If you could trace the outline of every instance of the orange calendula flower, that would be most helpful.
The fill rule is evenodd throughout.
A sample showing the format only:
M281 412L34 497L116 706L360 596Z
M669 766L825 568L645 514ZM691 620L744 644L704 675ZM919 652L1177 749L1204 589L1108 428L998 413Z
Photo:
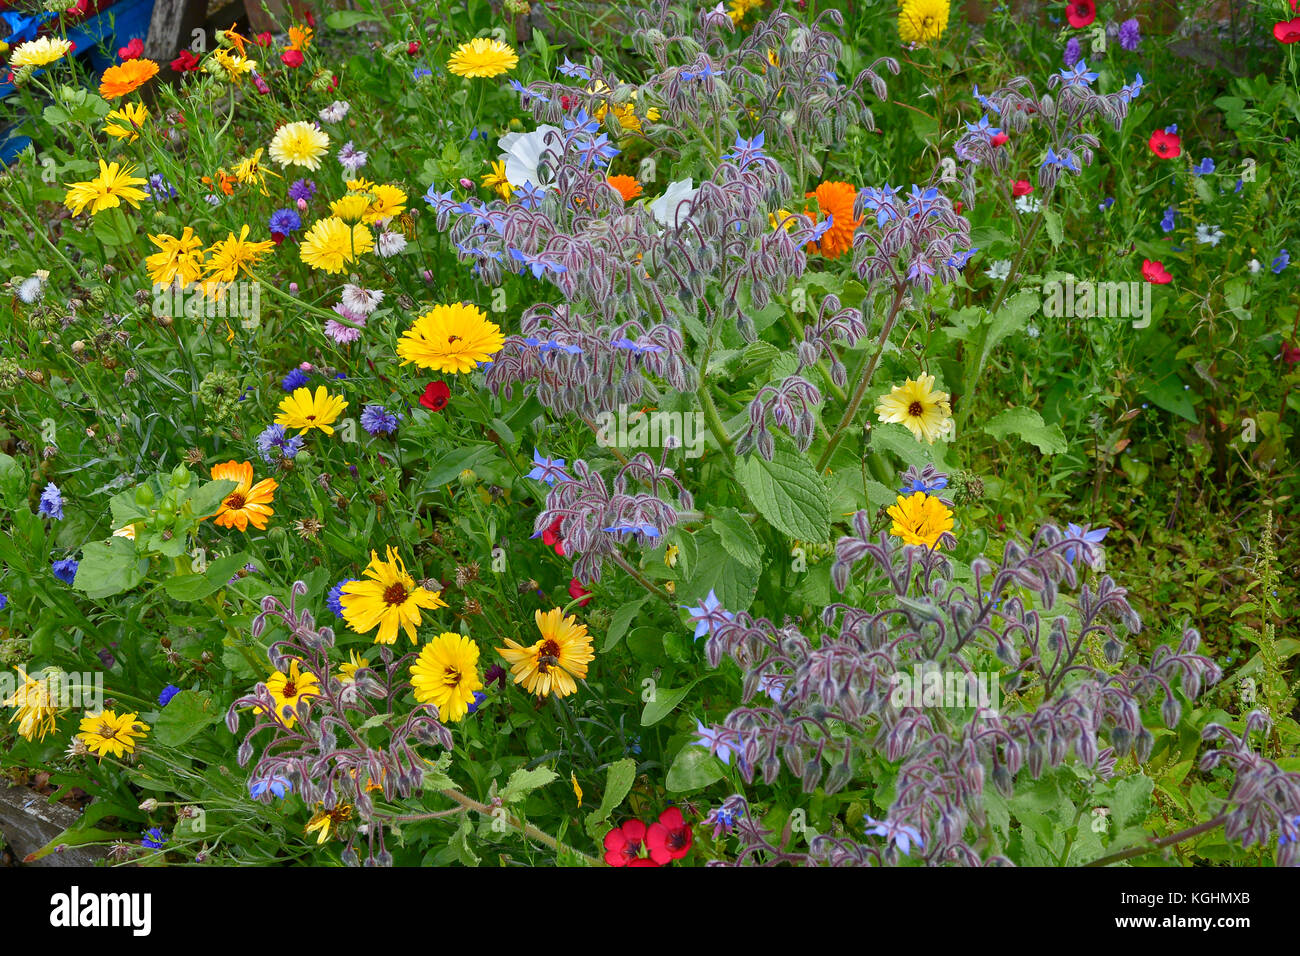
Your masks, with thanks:
M99 89L100 95L107 99L116 99L133 92L157 74L160 67L156 62L141 58L126 61L118 65L110 67L102 74Z
M239 463L234 460L213 466L211 476L213 480L232 480L237 482L237 487L224 499L216 517L215 524L220 527L233 527L245 532L249 524L259 530L266 530L268 518L274 513L270 506L278 483L273 479L264 479L253 485L253 469L250 462Z
M818 242L809 244L809 252L819 252L827 258L836 259L852 248L854 232L863 220L853 216L857 188L845 182L823 182L812 192L805 194L809 198L816 198L820 215L831 218L832 224Z
M615 175L607 178L607 183L622 196L624 202L630 202L643 193L643 187L634 177L626 175Z

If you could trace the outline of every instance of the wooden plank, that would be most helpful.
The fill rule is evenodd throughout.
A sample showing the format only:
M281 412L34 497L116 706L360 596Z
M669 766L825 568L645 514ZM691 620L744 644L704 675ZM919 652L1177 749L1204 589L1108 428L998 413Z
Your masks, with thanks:
M175 58L180 50L190 46L194 35L193 31L202 29L205 23L208 3L203 0L155 0L148 35L145 44L144 56L165 65Z

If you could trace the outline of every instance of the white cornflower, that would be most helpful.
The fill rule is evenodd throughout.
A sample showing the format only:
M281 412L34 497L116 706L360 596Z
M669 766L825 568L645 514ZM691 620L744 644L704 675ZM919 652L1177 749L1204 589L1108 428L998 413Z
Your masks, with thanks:
M320 110L318 114L321 121L329 123L337 123L342 121L347 115L350 109L350 104L345 101L337 100L328 106Z
M351 312L365 316L369 315L377 308L384 298L384 292L375 290L366 290L354 284L349 283L344 286L341 298L343 306Z
M1006 279L1010 272L1011 264L1010 260L996 260L990 266L990 268L985 271L985 275L992 280L997 281L1001 281Z
M1212 226L1203 223L1196 226L1196 241L1201 244L1209 244L1216 247L1218 243L1225 235L1216 224Z
M404 250L407 244L405 236L399 232L389 232L385 231L379 235L376 245L376 251L379 256L387 258L398 254Z

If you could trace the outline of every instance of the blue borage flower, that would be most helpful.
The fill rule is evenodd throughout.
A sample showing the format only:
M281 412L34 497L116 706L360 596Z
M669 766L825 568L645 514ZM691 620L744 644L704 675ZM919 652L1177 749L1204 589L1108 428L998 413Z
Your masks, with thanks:
M573 63L566 55L564 62L558 67L558 71L566 77L579 79L584 81L588 81L592 78L589 69L582 65Z
M1077 174L1082 171L1072 150L1066 149L1059 155L1052 148L1048 147L1045 159L1039 169L1053 165Z
M1110 528L1101 528L1089 530L1089 526L1072 523L1067 523L1066 536L1070 538L1080 538L1091 544L1096 544L1101 542L1109 532ZM1065 552L1065 559L1073 565L1077 551L1074 546L1069 546Z
M973 96L976 100L983 108L992 112L996 115L1000 115L1001 109L995 102L981 94L978 89L978 85L974 85L972 90Z
M640 534L651 538L660 537L660 531L648 523L624 523L601 528L606 532L620 534Z
M905 855L909 855L912 844L916 845L918 849L923 849L924 845L919 831L916 827L905 824L898 824L887 821L880 821L868 816L865 820L865 835L881 836L898 848Z
M887 184L881 188L867 187L862 190L860 194L862 205L865 210L876 212L877 227L882 228L888 222L900 218L900 210L897 205L896 200L899 190Z
M1065 89L1090 87L1098 78L1098 73L1088 71L1086 61L1080 60L1069 68L1061 70L1059 74L1064 81L1063 85Z
M731 746L727 741L725 731L707 727L697 719L697 738L690 742L697 746L705 747L715 754L725 764L729 764L733 752Z
M738 134L732 151L722 156L722 160L728 160L732 162L743 171L756 164L769 161L763 149L765 137L765 133L761 131L751 139L747 140Z
M573 479L563 470L566 463L563 458L550 458L541 455L535 447L533 455L534 466L526 476L553 486L557 480L573 481Z
M981 135L990 140L995 136L1002 132L1001 128L991 126L988 115L984 113L978 123L966 123L967 129L970 134Z
M909 496L917 492L928 494L944 489L948 486L948 477L940 476L930 480L919 477L913 478L909 481L905 482L899 493L905 496Z
M1125 102L1130 102L1139 95L1144 84L1143 79L1139 73L1135 75L1135 79L1132 84L1125 85L1120 89L1119 93Z
M562 273L567 272L567 267L563 264L547 260L539 255L531 255L513 247L509 247L509 252L512 258L523 264L519 271L520 276L530 271L534 278L540 278L547 272Z
M293 786L291 780L284 776L274 774L265 779L255 780L249 780L249 793L254 799L258 799L268 793L277 798L283 798L289 793L293 791Z
M686 609L691 619L696 625L694 635L695 640L714 631L719 626L734 619L735 614L723 608L713 588L699 606Z

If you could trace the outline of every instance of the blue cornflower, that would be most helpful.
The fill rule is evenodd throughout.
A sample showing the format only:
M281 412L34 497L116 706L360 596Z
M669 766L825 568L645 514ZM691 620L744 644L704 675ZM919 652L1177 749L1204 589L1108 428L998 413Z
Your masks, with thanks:
M173 698L176 694L180 693L180 688L169 684L161 691L158 698L158 702L160 706L165 707Z
M1244 181L1242 178L1238 178L1235 185L1233 189L1234 193L1240 193L1244 186Z
M292 183L288 191L289 198L295 201L303 200L310 201L315 194L317 189L316 185L313 181L305 179L300 179Z
M259 798L269 791L274 797L283 798L294 789L291 780L281 775L273 775L265 780L249 781L249 794L254 798Z
M920 832L916 827L905 824L896 824L885 821L879 821L869 816L865 818L866 825L865 834L884 837L887 841L891 842L906 855L910 855L911 846L914 842L918 849L923 849L923 843Z
M74 583L79 563L77 560L69 558L52 562L52 570L56 578L69 585Z
M473 691L474 700L467 706L467 714L474 714L487 699L487 694L481 691Z
M1063 62L1067 68L1072 68L1078 63L1082 56L1081 43L1077 37L1072 37L1066 44L1063 53Z
M535 447L533 457L534 467L526 476L553 486L557 480L572 480L563 470L566 463L563 458L551 458L542 456Z
M166 839L160 828L154 827L145 832L141 841L141 845L150 849L160 849L166 844Z
M642 751L641 741L641 737L638 735L630 738L628 744L628 750L635 755L640 755Z
M563 63L558 67L558 71L564 76L587 81L591 79L591 75L587 67L571 62L567 56Z
M1164 128L1164 132L1168 134L1176 134L1178 130L1177 124L1172 124Z
M297 212L288 208L282 208L273 212L269 218L268 225L271 232L283 235L288 235L301 229L301 220Z
M1100 543L1106 536L1110 529L1104 528L1090 530L1086 524L1082 526L1068 522L1066 536L1070 538L1081 538L1091 544ZM1074 564L1076 549L1071 545L1065 552L1065 558L1069 563Z
M766 160L767 158L763 150L765 135L761 130L756 136L751 139L747 140L738 134L736 138L733 151L723 156L723 160L731 160L742 170L746 170L749 166Z
M1088 71L1086 61L1080 60L1069 68L1059 71L1060 75L1064 81L1063 88L1087 88L1099 78L1097 73Z
M414 68L412 73L413 79L419 80L424 77L428 77L433 75L431 69L420 67Z
M360 414L360 424L371 436L390 435L396 431L400 422L396 415L389 412L382 405L372 404L366 406Z
M1206 157L1197 164L1192 167L1192 173L1197 176L1206 175L1215 171L1216 166L1212 158Z
M1167 233L1171 231L1175 228L1175 220L1178 212L1172 207L1167 207L1160 223L1162 230Z
M56 485L51 482L47 484L40 497L38 508L40 514L59 521L64 518L63 506L64 502L60 491Z
M292 460L302 448L303 440L302 436L287 437L284 426L277 424L272 424L257 436L256 447L263 460L269 464L280 458ZM273 448L278 451L277 457L271 454Z
M2 610L7 606L8 600L7 596L0 592L0 610Z
M281 386L284 391L291 393L297 389L306 386L310 380L310 374L299 368L294 368L286 375L282 381Z
M1283 247L1277 257L1273 260L1271 268L1274 274L1279 274L1290 264L1290 257L1287 250Z
M344 617L343 610L341 603L341 596L343 587L350 583L354 583L357 579L344 579L333 586L328 593L327 598L327 607L337 618L341 619Z
M723 732L706 727L697 718L697 731L699 735L692 743L712 750L716 746L716 755L725 764L729 764L732 751L731 745L722 740Z
M725 610L712 588L706 597L699 606L686 609L692 620L696 625L694 636L695 640L711 632L718 626L734 619L735 613Z

